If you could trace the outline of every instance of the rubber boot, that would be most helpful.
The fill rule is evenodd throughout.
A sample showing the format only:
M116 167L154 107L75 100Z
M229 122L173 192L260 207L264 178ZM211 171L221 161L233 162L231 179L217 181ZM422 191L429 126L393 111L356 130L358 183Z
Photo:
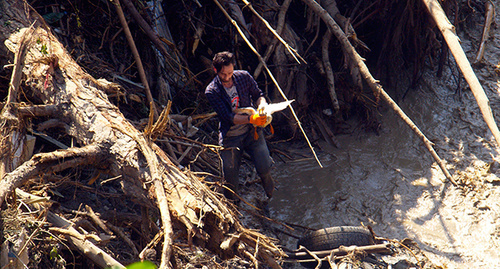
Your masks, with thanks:
M275 185L270 173L267 174L263 175L262 174L261 179L262 185L268 198L270 198L272 197Z

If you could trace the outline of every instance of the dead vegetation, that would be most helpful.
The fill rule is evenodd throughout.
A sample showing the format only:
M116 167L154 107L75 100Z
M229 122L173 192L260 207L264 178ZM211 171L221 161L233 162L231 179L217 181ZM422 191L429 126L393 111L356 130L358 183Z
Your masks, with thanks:
M162 268L172 267L249 268L264 264L272 268L280 268L280 260L286 255L274 239L254 230L247 229L240 223L237 210L219 194L221 174L216 138L217 122L204 97L203 90L214 74L210 65L211 56L217 51L230 50L236 53L239 67L251 71L272 102L295 98L294 111L278 114L274 119L273 152L284 158L294 158L280 146L280 141L303 138L294 115L304 124L305 132L315 141L322 138L336 146L335 134L352 131L345 121L356 115L363 130L376 132L379 127L377 109L381 98L397 111L397 105L384 91L374 76L395 88L399 82L390 80L394 68L410 68L414 70L409 89L417 83L421 69L448 64L435 53L446 54L446 47L421 1L322 1L321 5L314 1L217 1L35 1L30 2L7 0L0 4L1 64L6 67L1 71L0 92L2 101L0 153L2 157L0 190L2 253L16 253L13 263L25 263L34 268L81 268L122 266L141 259L154 261ZM474 8L457 1L445 1L443 5L460 19L459 7ZM238 26L234 27L222 11L221 7ZM365 62L378 71L371 75ZM404 90L395 96L404 97Z

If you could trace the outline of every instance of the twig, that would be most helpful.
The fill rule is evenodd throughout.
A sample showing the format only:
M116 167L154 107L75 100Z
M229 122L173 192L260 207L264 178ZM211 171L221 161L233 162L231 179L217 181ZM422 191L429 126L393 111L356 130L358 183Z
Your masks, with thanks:
M299 245L298 251L304 251L308 254L313 257L316 262L318 263L316 267L315 267L316 269L321 268L322 263L322 259L321 259L314 253L308 250L308 249L301 245L300 247Z
M121 228L108 223L106 225L117 234L128 244L131 249L134 256L139 254L139 253L133 241L125 234Z
M155 236L138 255L141 260L144 260L145 257L144 257L147 250L152 248L152 247L156 246L161 239L161 238L164 234L162 230L160 230Z
M126 37L135 59L141 80L145 88L145 91L148 101L151 105L153 110L152 110L154 114L154 118L156 118L158 114L149 86L147 79L141 59L130 30L124 14L120 4L120 0L114 0L114 4L116 8L119 18L125 33Z
M112 232L100 218L95 213L91 207L87 205L85 205L85 209L86 209L88 214L87 215L102 229L108 234L110 235L114 234Z
M486 6L486 10L485 23L483 27L483 29L479 50L475 60L475 64L481 61L484 55L487 39L488 41L490 28L495 14L495 8L493 4L490 0L488 0L485 5Z

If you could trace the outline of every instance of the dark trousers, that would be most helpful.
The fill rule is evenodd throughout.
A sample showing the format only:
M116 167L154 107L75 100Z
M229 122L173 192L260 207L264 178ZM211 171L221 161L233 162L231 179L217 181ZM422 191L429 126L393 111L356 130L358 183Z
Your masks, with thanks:
M272 165L272 160L261 128L257 128L258 139L254 140L254 129L252 128L247 133L237 136L224 137L222 146L225 148L221 152L224 176L226 182L233 191L237 193L239 189L239 170L243 153L243 151L247 152L250 155L259 176L262 178L266 176L269 177L270 170ZM234 196L226 190L224 192L226 197L231 198Z

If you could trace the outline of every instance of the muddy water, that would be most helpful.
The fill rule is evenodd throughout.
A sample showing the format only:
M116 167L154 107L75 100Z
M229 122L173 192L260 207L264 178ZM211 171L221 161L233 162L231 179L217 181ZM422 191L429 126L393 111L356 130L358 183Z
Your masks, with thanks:
M270 214L274 219L315 228L343 225L370 225L379 236L397 239L410 238L417 242L434 264L449 268L498 268L500 264L500 174L499 155L492 136L483 120L475 100L465 81L457 78L458 71L451 59L441 79L436 77L436 71L431 68L424 75L419 87L413 90L402 100L390 89L386 89L429 139L435 143L434 149L447 163L447 169L459 180L463 180L477 187L473 189L459 189L446 182L444 175L420 140L394 112L383 108L380 112L382 127L380 135L370 134L354 131L353 135L338 137L341 149L333 148L325 144L316 149L325 168L320 168L314 160L283 163L277 163L274 172L278 189L270 203ZM495 68L500 58L500 33L494 29L483 63L473 67L489 98L496 121L500 122L500 93L499 80ZM474 58L479 42L481 27L461 34L462 44L470 59ZM284 236L281 244L294 249L296 241ZM406 76L393 80L410 81ZM406 84L396 86L406 88ZM302 152L309 151L305 147Z

